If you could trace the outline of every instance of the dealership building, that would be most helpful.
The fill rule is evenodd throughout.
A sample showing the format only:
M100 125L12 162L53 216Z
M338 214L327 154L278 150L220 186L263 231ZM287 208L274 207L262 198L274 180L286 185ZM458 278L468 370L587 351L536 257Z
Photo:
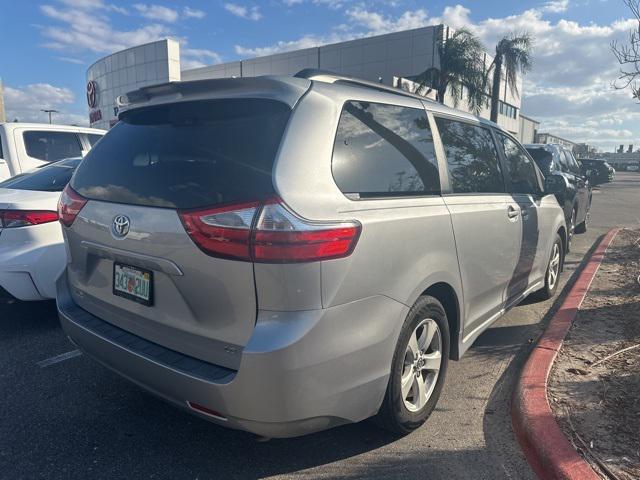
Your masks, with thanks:
M176 40L166 39L130 48L110 55L95 62L87 71L87 97L91 127L108 128L117 121L116 97L141 87L168 82L267 75L292 75L306 68L318 68L391 86L412 85L410 80L439 62L438 47L452 32L446 25L437 25L266 56L191 69L182 69L180 61L180 45ZM504 77L501 84L501 92L498 123L518 137L521 130L529 132L531 128L521 128L522 123L528 119L520 119L520 95L513 94ZM463 100L456 102L459 109L468 110ZM484 117L489 118L489 109L485 108L480 114ZM445 103L452 106L456 103L452 98L446 98ZM489 65L492 59L489 54L485 54L485 64ZM517 91L522 93L522 81L518 80ZM530 143L534 139L520 138L521 141Z

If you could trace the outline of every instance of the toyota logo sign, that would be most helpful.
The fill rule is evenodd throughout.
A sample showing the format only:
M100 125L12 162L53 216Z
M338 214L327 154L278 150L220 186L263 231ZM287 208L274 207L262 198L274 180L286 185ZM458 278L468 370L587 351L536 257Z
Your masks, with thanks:
M130 225L130 220L127 216L123 215L118 215L114 218L112 227L113 233L116 237L121 238L125 237L129 233Z
M94 81L89 81L87 84L87 101L89 108L95 108L97 105L97 83Z

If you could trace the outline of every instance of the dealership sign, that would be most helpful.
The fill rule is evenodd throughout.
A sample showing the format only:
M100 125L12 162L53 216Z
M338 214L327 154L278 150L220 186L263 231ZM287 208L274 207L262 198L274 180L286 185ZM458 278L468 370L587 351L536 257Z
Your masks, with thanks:
M98 86L96 82L92 80L87 83L87 90L86 94L87 98L87 102L90 109L89 115L90 123L94 123L102 119L102 114L100 109L96 109L98 102L97 98L98 94Z

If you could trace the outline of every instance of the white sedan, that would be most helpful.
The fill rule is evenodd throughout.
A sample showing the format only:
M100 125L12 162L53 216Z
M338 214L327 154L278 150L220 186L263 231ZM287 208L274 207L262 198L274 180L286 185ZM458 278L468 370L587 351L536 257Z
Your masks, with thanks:
M19 300L42 300L55 298L55 281L66 266L66 251L57 212L57 204L61 193L82 159L72 158L49 164L0 183L0 288Z

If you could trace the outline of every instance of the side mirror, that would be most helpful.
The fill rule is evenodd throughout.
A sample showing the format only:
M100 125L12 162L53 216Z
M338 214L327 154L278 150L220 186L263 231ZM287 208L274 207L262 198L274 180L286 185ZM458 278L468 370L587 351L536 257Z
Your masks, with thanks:
M545 194L562 195L566 192L566 182L563 176L557 175L547 175L545 178L544 188Z

